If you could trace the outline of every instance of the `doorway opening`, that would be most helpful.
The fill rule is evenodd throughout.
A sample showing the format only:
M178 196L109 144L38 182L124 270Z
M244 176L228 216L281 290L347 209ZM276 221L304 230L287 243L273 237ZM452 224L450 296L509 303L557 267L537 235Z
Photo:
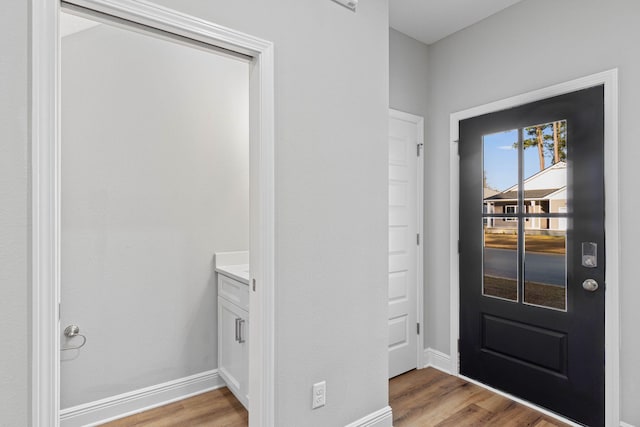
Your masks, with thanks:
M96 0L76 0L53 5L45 0L34 2L32 9L33 95L32 127L33 131L33 323L32 421L34 426L57 426L60 422L60 361L61 339L60 320L61 224L60 94L59 69L61 54L58 42L60 13L62 9L113 22L166 38L233 56L245 56L248 62L249 99L249 182L251 210L248 216L251 275L250 303L252 308L248 338L251 342L249 357L251 399L249 403L249 425L273 426L274 420L273 366L274 335L274 298L273 147L273 44L160 6L125 0L107 3Z
M62 337L60 383L62 425L72 425L79 407L86 421L96 401L113 403L107 414L94 409L94 419L107 419L131 411L142 388L146 392L143 407L171 400L182 391L187 395L231 384L218 354L225 356L236 343L222 339L224 329L218 319L218 282L213 260L218 266L223 252L249 251L249 58L154 36L143 30L132 31L126 26L61 11L61 290L60 329L76 324L79 336ZM237 370L245 375L248 370L245 347ZM248 297L248 276L239 291ZM167 382L173 385L171 393L162 392ZM246 383L242 392L234 390L240 399L246 396ZM126 395L127 405L114 404Z

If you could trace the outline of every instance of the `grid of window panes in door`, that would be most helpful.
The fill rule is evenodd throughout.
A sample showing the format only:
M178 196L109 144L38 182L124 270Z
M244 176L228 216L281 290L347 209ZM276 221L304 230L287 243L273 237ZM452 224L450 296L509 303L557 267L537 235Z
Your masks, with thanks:
M484 296L560 310L566 310L566 232L568 220L567 215L567 128L564 120L491 134L483 136L483 272L482 291Z

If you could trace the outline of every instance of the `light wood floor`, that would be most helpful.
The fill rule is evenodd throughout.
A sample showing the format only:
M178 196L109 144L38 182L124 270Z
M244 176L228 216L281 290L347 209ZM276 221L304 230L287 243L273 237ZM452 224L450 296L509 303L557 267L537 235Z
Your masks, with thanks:
M117 427L178 427L205 427L248 427L248 413L242 405L233 395L228 388L224 387L183 400L105 424L102 426Z
M412 371L394 378L389 383L389 398L393 413L393 427L456 427L487 426L522 427L526 426L537 427L563 427L567 425L529 408L470 383L432 368Z
M473 427L477 426L508 427L565 427L566 425L536 411L453 376L448 375L432 368L408 372L389 381L389 398L393 413L393 427ZM226 387L145 412L105 424L109 427L171 427L175 426L244 427L248 426L248 413Z

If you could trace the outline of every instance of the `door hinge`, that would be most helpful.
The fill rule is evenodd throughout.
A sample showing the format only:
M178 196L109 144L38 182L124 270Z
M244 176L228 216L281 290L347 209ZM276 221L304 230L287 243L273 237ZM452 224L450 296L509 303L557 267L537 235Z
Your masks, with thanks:
M420 332L420 323L417 323L417 333L419 336Z
M416 241L418 246L420 245L420 234L418 233L416 237Z
M422 146L425 144L421 143L418 143L417 146L417 157L419 157L421 153Z

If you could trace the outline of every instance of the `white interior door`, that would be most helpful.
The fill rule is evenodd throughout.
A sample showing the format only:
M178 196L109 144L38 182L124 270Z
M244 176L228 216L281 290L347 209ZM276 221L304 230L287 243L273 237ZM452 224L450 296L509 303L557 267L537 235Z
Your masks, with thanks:
M423 123L420 118L391 110L389 121L389 274L388 283L389 367L389 377L393 377L417 367L418 325L417 307L419 252L420 245L419 208L419 163L421 159L422 133L420 129Z

